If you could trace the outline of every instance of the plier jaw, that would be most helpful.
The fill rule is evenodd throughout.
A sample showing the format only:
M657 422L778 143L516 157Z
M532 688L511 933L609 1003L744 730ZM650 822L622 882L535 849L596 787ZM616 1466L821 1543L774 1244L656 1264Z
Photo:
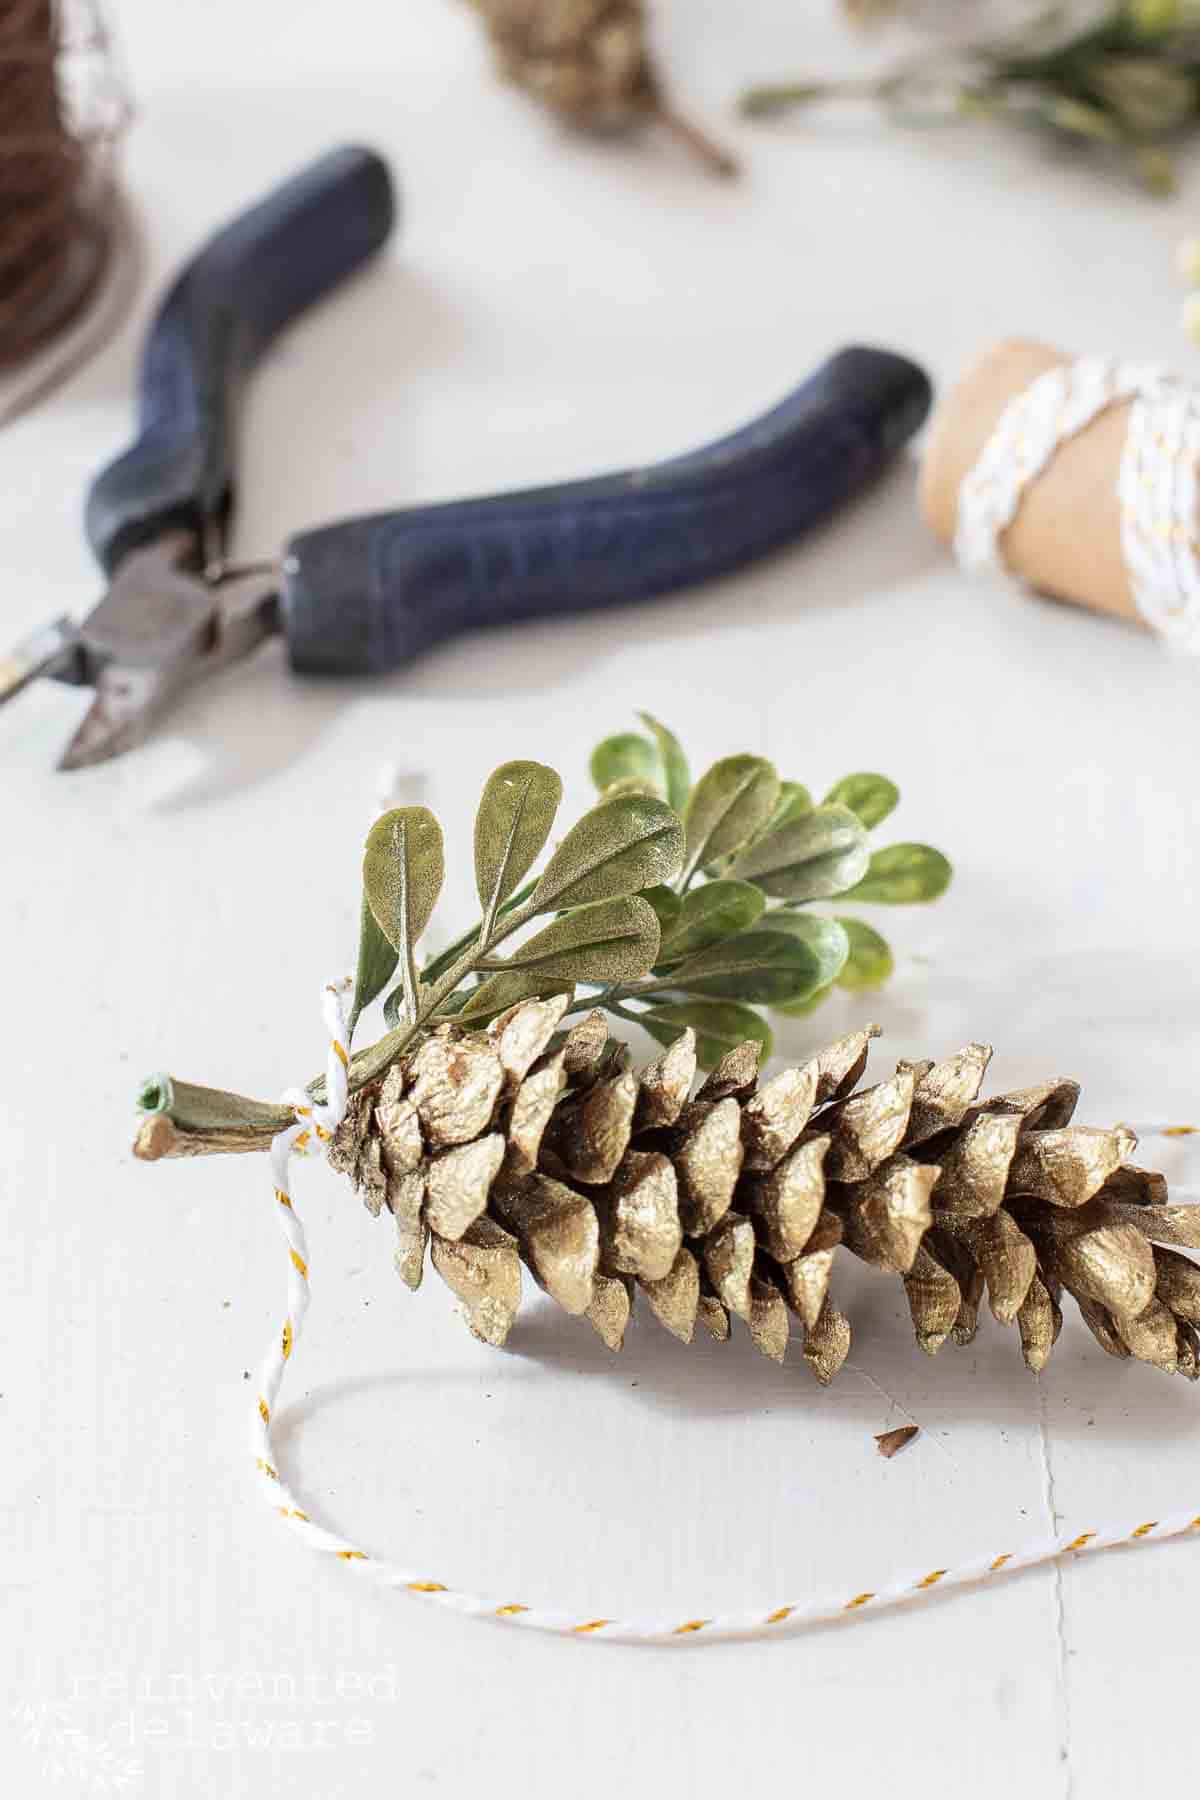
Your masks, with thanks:
M118 755L140 741L181 690L203 676L245 656L277 628L277 571L269 564L245 570L201 569L199 542L193 533L179 528L127 554L117 567L107 593L78 629L75 640L45 672L69 681L94 685L95 697L57 766L65 770L84 768Z
M257 359L289 321L369 261L387 242L395 216L395 196L387 165L371 150L351 145L328 153L222 229L181 271L158 308L141 359L135 441L91 483L85 510L87 536L110 585L104 597L80 626L62 618L32 635L8 658L0 654L0 702L41 674L95 689L95 699L58 765L68 770L104 761L135 744L182 688L250 651L279 624L279 573L275 565L229 570L219 558L234 496L231 430L237 391Z

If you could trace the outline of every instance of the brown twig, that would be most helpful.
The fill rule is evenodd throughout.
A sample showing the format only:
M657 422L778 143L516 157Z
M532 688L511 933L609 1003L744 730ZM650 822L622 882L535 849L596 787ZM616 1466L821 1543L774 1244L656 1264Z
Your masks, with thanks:
M203 1133L182 1131L167 1114L156 1114L143 1120L136 1134L132 1148L135 1156L140 1160L151 1162L167 1158L183 1158L214 1154L243 1153L269 1150L272 1141L270 1132L255 1129L227 1130L208 1128Z
M702 128L676 111L660 97L655 100L653 111L658 121L690 151L706 164L713 173L723 178L736 177L740 172L740 166L734 157Z

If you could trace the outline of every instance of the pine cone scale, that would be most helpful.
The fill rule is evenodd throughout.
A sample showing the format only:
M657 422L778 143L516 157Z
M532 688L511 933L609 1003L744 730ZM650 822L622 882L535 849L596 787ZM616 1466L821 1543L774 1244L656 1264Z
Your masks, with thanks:
M691 1342L699 1310L700 1294L700 1271L696 1258L688 1248L681 1247L667 1275L656 1281L639 1280L639 1285L659 1321L670 1333L685 1343Z
M808 1331L816 1326L828 1295L834 1260L834 1251L830 1248L807 1253L790 1262L779 1265L779 1273L788 1304Z
M537 1168L543 1140L567 1083L565 1068L565 1053L560 1051L534 1073L522 1079L511 1102L504 1126L507 1149L504 1167L510 1179L530 1174Z
M1004 1201L1012 1161L1015 1155L1021 1127L1020 1115L984 1112L975 1117L939 1155L941 1171L933 1204L939 1217L952 1216L960 1219L988 1217L998 1211Z
M678 1173L680 1186L680 1213L684 1231L690 1236L701 1238L711 1231L730 1208L742 1165L740 1107L731 1095L707 1107L701 1100L681 1117L680 1134L673 1157Z
M632 1299L628 1277L597 1272L594 1279L592 1297L585 1315L607 1347L615 1351L621 1349L632 1310Z
M978 1095L992 1055L991 1046L973 1042L945 1061L924 1066L916 1081L903 1142L909 1148L935 1137L945 1130L958 1128Z
M1062 1315L1048 1287L1040 1278L1035 1276L1025 1300L1017 1314L1017 1323L1025 1362L1032 1372L1039 1373L1047 1364L1062 1323Z
M752 1096L741 1111L741 1123L745 1169L753 1171L773 1170L796 1142L807 1125L815 1103L819 1074L816 1063L809 1063L798 1069L786 1070Z
M914 1069L902 1066L891 1079L839 1103L821 1118L832 1139L827 1158L827 1173L831 1179L844 1183L864 1182L898 1150L905 1137L916 1085Z
M706 1237L703 1244L703 1270L725 1310L749 1322L752 1315L751 1285L757 1245L754 1227L748 1218L730 1211Z
M929 1249L922 1246L918 1250L909 1273L903 1279L918 1344L929 1354L934 1354L948 1338L958 1320L962 1305L962 1294L956 1279L938 1260Z
M599 1258L599 1226L591 1201L554 1178L538 1174L513 1187L501 1187L493 1198L499 1220L516 1236L524 1260L546 1291L569 1313L584 1314L591 1303Z
M515 1239L487 1217L472 1225L459 1240L452 1242L433 1237L430 1256L435 1270L464 1304L469 1327L480 1339L496 1346L503 1345L518 1311L521 1294L520 1260Z

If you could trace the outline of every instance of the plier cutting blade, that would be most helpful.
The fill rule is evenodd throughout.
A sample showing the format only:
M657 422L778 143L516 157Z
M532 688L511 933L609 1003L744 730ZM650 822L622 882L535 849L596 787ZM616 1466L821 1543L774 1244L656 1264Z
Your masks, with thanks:
M767 415L706 448L665 462L594 479L341 521L293 536L277 562L230 568L224 557L233 492L231 433L236 387L274 336L305 308L367 262L387 242L397 210L388 166L371 150L347 146L327 154L223 229L180 273L155 317L141 360L137 439L92 483L85 511L86 534L110 582L106 595L80 625L58 618L0 660L0 702L40 674L96 688L92 704L59 765L71 769L106 760L136 743L182 689L282 630L297 671L343 675L387 672L460 631L595 608L667 592L730 571L798 536L859 492L923 422L930 404L929 380L917 365L887 350L840 350Z

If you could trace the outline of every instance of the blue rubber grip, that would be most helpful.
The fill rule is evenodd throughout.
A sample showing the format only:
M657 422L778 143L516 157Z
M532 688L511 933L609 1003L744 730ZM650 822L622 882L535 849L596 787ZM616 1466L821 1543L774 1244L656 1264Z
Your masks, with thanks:
M349 520L298 535L287 546L281 602L291 659L297 670L344 675L385 672L459 632L550 615L566 615L659 594L730 571L793 539L838 509L873 478L927 417L932 392L925 372L904 357L872 348L848 348L833 356L780 405L750 425L700 451L650 467L570 484Z
M129 550L179 525L199 532L208 520L224 519L232 499L232 412L238 384L273 337L307 307L364 264L387 240L395 217L395 200L388 166L373 151L351 146L327 153L221 230L180 273L155 317L141 358L137 441L95 479L86 502L85 527L94 552L109 574Z

